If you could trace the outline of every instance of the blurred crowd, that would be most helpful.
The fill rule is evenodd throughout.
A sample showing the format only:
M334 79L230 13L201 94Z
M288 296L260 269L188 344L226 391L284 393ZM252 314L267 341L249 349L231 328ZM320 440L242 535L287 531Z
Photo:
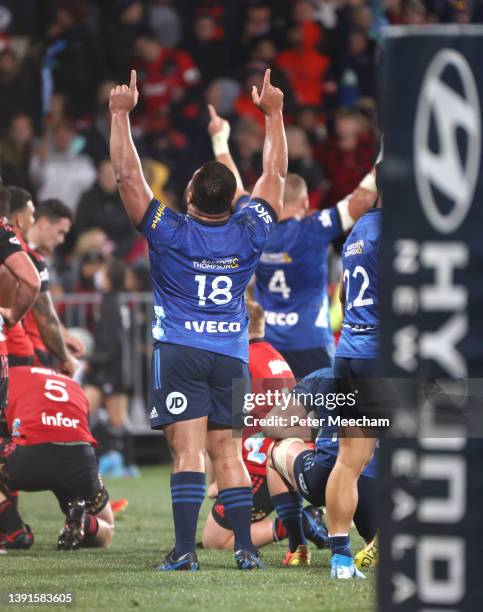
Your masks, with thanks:
M250 91L252 84L260 86L265 67L272 67L272 82L284 89L290 171L302 175L309 184L311 208L329 207L353 189L370 169L376 155L375 67L382 28L389 24L471 23L483 21L483 1L441 0L95 0L0 0L0 174L5 184L21 186L32 193L36 201L59 197L74 213L74 226L58 258L53 291L93 291L96 271L111 254L129 263L128 290L150 290L144 266L146 247L128 221L117 194L115 178L109 161L109 92L115 84L128 81L130 68L137 68L140 103L132 117L133 131L148 179L156 196L178 209L183 209L183 190L194 169L213 156L206 131L208 102L233 124L231 146L245 184L249 189L260 173L264 118L251 102Z

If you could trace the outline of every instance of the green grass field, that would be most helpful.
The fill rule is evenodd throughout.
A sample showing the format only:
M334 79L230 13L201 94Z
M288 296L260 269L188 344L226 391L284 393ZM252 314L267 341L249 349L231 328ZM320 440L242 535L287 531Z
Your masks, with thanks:
M264 571L241 572L235 568L232 553L222 551L198 551L202 571L194 573L156 573L150 567L160 561L172 545L172 526L168 468L143 468L141 479L105 481L112 498L127 497L130 503L126 511L118 517L116 534L112 547L104 551L89 549L73 552L57 552L55 548L57 534L62 525L62 519L54 497L49 493L21 494L20 508L25 521L30 524L36 538L33 548L27 552L12 551L0 557L0 591L49 593L62 592L75 593L75 608L95 610L121 610L133 608L173 611L208 609L212 612L223 611L281 611L322 610L326 612L372 612L375 586L374 574L364 581L335 582L328 578L328 551L313 551L311 568L282 568L280 564L286 549L286 542L271 545L262 549L262 557L267 567ZM209 501L203 505L200 526L210 507ZM353 541L357 550L361 542L358 538ZM5 606L0 609L13 609Z

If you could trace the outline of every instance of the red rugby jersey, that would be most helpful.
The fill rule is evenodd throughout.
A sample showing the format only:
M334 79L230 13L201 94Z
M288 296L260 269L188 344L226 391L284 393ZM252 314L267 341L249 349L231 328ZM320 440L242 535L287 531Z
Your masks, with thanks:
M49 369L34 367L17 367L10 370L9 401L5 412L8 426L12 439L16 444L29 446L38 444L53 443L86 442L96 447L97 443L90 431L88 423L88 401L80 385L68 377Z
M296 382L295 378L288 364L283 357L270 343L258 339L250 342L249 349L249 366L252 382L252 392L266 394L269 390L273 391L277 390L287 392L291 390ZM268 449L273 440L263 437L259 428L252 428L244 431L242 442L243 460L250 474L266 475L266 464ZM273 406L268 406L266 411L270 410Z
M0 265L13 254L22 250L22 247L12 228L0 220ZM6 331L3 319L4 318L0 317L0 356L4 356L8 354L8 349L6 339ZM6 373L0 373L2 377L6 376L8 374Z
M23 320L23 326L26 333L30 339L35 350L40 350L44 352L49 352L43 341L33 313L33 309L31 309L25 316ZM49 272L47 264L43 256L34 249L27 247L27 252L31 260L38 272L41 280L40 293L49 291Z

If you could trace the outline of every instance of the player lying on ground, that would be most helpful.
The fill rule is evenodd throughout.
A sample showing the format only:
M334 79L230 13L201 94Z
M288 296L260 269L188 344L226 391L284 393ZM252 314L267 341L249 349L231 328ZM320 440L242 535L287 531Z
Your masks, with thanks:
M11 370L9 400L5 415L10 438L0 439L0 538L6 548L29 548L33 542L33 536L28 526L24 524L10 495L12 491L40 491L49 490L54 493L65 516L65 524L58 538L58 549L74 549L84 546L106 547L110 545L114 532L114 521L107 492L100 478L94 448L97 444L89 429L87 400L80 386L70 378L49 369L21 366Z
M292 390L293 400L286 409L276 408L270 412L270 416L281 416L287 425L266 428L266 433L280 440L272 444L267 462L267 480L272 503L283 521L289 537L289 551L283 561L284 565L309 565L310 554L307 548L302 517L302 504L304 499L314 506L319 508L326 505L325 490L331 472L336 462L338 451L337 426L325 425L320 428L314 449L305 440L310 438L310 427L300 427L298 437L292 437L296 430L290 426L290 419L313 417L324 419L334 415L334 410L327 407L328 399L337 395L338 387L331 368L323 368L304 378ZM375 567L377 560L377 549L374 541L377 528L375 507L376 493L376 461L374 457L363 471L358 483L358 504L354 517L355 527L368 546L358 554L358 563L367 567ZM323 397L326 404L319 404Z
M242 441L243 460L251 479L253 498L253 504L251 516L251 535L253 543L257 548L286 538L286 531L281 520L268 518L274 509L267 486L267 474L266 465L268 450L273 441L263 436L260 428L252 428L243 434ZM246 304L249 317L249 365L253 394L266 394L267 390L289 392L295 384L295 378L283 356L264 340L265 325L263 309L255 301L247 300ZM215 481L209 487L208 494L215 501L203 529L203 547L210 549L232 549L234 544L234 536L225 512L223 502L218 496L218 488ZM318 548L323 548L327 543L327 533L319 511L311 506L303 510L304 533Z
M328 268L327 262L330 243L345 234L359 217L372 205L377 195L373 169L361 182L354 191L332 207L318 212L309 213L309 200L306 182L300 175L289 173L286 180L284 196L284 207L277 226L267 242L256 270L255 297L266 313L267 339L286 359L298 380L319 368L332 365L334 350L334 340L329 321ZM228 149L229 123L217 115L215 109L209 106L211 119L208 127L216 159L229 167L237 178L235 212L250 200Z
M152 390L150 422L153 429L163 429L173 457L171 489L176 545L158 567L159 571L180 570L197 570L199 566L195 551L195 537L199 511L205 495L205 450L210 456L226 513L235 534L234 545L236 565L242 570L262 567L258 553L251 540L250 520L253 503L250 477L243 463L238 442L232 435L232 409L242 405L243 395L249 387L247 319L244 298L245 290L258 262L262 250L283 208L283 196L287 166L287 148L282 114L284 94L270 84L270 73L267 69L261 94L253 89L253 101L265 114L266 131L263 155L263 173L254 187L251 203L240 213L231 216L231 204L236 188L236 180L232 172L219 162L208 162L195 172L186 190L188 214L178 214L156 201L143 176L140 161L131 137L129 114L137 103L136 72L132 71L130 84L113 88L110 99L111 123L110 152L122 200L132 221L148 240L154 295Z

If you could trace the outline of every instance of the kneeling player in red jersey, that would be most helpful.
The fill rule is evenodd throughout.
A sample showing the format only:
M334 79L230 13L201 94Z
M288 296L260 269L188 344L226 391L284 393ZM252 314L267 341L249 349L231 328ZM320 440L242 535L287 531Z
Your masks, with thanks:
M76 549L83 545L105 547L110 545L114 531L114 520L107 492L98 473L98 467L94 448L97 444L89 429L87 400L80 386L70 378L49 369L22 366L11 370L9 402L5 412L9 436L0 440L0 540L4 540L5 548L29 548L33 542L33 537L28 526L24 524L10 496L11 491L38 491L51 490L57 498L66 520L58 539L58 549Z
M252 482L253 499L251 535L253 543L257 548L285 538L287 533L282 520L267 518L274 510L267 484L267 470L266 465L268 452L273 440L263 437L260 428L253 427L243 432L242 445L243 459ZM246 305L250 320L249 325L249 365L253 394L266 394L268 390L288 393L296 383L293 373L282 355L264 340L264 312L260 305L251 300L247 300ZM223 503L217 497L217 483L213 483L208 491L208 495L215 498L215 502L203 530L203 547L210 549L231 549L233 545L233 533L225 516ZM306 537L322 548L322 543L318 534L313 529L313 521L304 521L307 527ZM304 510L311 513L310 507Z

